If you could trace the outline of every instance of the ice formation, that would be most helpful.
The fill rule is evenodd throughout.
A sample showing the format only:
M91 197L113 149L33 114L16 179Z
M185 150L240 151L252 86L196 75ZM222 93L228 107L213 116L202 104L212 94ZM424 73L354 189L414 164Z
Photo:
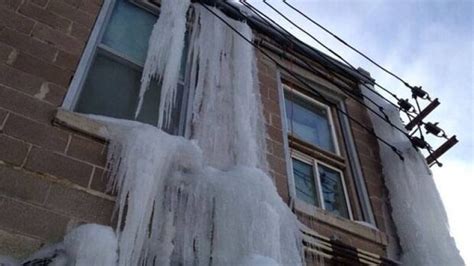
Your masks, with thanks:
M119 265L253 265L264 260L267 265L301 265L301 239L296 219L278 194L272 180L266 173L265 147L262 115L253 49L224 24L198 4L194 9L194 21L191 35L188 62L189 76L194 78L189 80L190 99L186 138L169 135L158 128L139 123L100 118L107 126L110 141L109 162L113 188L117 191L117 201L119 249ZM160 116L169 115L174 99L165 95L176 95L176 86L162 89ZM149 56L168 53L168 46L160 43L170 41L161 36L157 40L151 39ZM171 30L162 20L182 20L186 14L186 9L182 9L173 17L160 17L154 30L158 32ZM215 9L215 11L251 40L252 30L244 23L231 20ZM179 57L174 57L165 65L157 65L159 72L164 73L163 80L175 72L169 73L160 68L173 66L181 61ZM183 35L185 28L174 28L173 34ZM174 0L164 1L164 7L168 6ZM182 44L172 49L182 49Z
M464 265L463 261L453 239L450 235L448 222L444 207L430 171L423 156L413 148L409 140L400 132L396 130L380 118L372 114L371 118L376 134L393 144L403 152L404 161L400 160L396 154L388 147L382 144L380 146L380 153L386 185L389 191L392 210L392 216L396 226L402 249L402 255L401 259L402 265L414 265L418 266L425 265ZM384 108L392 123L403 129L398 110L384 102L371 91L365 90L365 94ZM366 104L371 105L368 101Z
M186 17L189 1L162 0L162 13L153 30L142 82L141 97L156 76L163 85L160 103L160 122L158 127L137 122L94 116L89 116L100 121L106 126L109 141L108 168L111 177L110 188L117 192L116 207L117 224L116 233L98 228L80 227L67 236L63 243L42 251L40 255L57 254L54 258L63 262L73 259L80 265L124 265L240 265L244 266L281 265L302 265L302 240L296 218L278 194L271 178L267 175L265 137L254 53L252 47L200 5L194 5L194 23L192 28L187 66L189 74L189 112L185 137L169 135L160 129L166 127L175 100L177 79L184 42ZM215 8L217 13L249 39L253 38L251 29L244 23L231 20ZM97 229L107 234L97 240L92 232Z
M139 102L136 113L137 117L141 109L145 93L149 88L151 82L157 82L161 84L161 97L164 99L159 107L160 116L159 117L158 126L162 127L168 124L171 119L171 112L165 112L165 110L171 110L171 105L176 101L176 95L177 85L180 74L181 60L185 37L186 29L186 13L190 4L190 0L181 0L177 1L161 1L160 16L152 31L149 41L149 47L142 76L139 97Z
M0 265L4 266L37 265L62 266L68 266L72 265L81 266L89 266L93 265L102 266L112 266L117 265L117 254L118 248L116 235L111 227L94 224L83 224L72 230L64 237L64 241L60 243L44 247L22 262L17 261L11 258L4 257L0 257Z
M265 153L262 117L258 84L255 57L253 47L235 33L226 25L207 10L198 5L195 9L195 20L193 24L193 32L191 37L190 76L198 78L191 80L190 85L193 99L191 121L189 127L190 137L197 140L204 153L206 162L216 167L224 169L236 164L266 168L263 164ZM244 23L229 19L217 10L213 10L249 40L253 38L252 31L249 26Z
M258 255L253 255L243 259L243 262L238 266L252 266L256 265L263 266L277 266L278 264L277 262L272 259Z
M119 192L117 202L119 221L124 221L118 227L120 256L119 265L237 265L244 263L243 259L256 254L284 265L297 265L301 264L299 235L296 219L279 196L271 179L260 169L243 165L236 165L224 171L209 166L204 163L202 151L195 142L182 137L172 136L154 127L134 122L125 122L108 119L108 130L112 141L111 160L116 186Z
M117 255L118 247L117 238L112 228L107 226L92 224L84 224L74 229L64 237L63 243L65 254L68 259L68 263L66 265L86 266L91 265L112 266L116 265L118 257Z

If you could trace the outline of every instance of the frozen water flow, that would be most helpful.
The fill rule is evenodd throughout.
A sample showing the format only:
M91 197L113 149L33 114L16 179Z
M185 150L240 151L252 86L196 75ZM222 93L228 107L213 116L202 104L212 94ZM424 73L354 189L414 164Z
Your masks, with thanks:
M109 187L116 192L117 240L112 230L91 226L81 226L66 237L62 244L43 251L42 256L57 254L55 258L80 265L113 265L117 260L119 265L301 265L302 241L296 217L279 196L271 179L267 174L265 135L256 70L256 63L253 49L224 24L199 5L194 6L194 24L192 28L188 61L190 99L186 138L169 135L160 129L167 125L174 102L184 40L186 17L189 1L162 0L162 13L153 30L140 93L140 103L149 85L156 77L162 84L159 128L137 122L94 116L89 116L100 121L106 126L109 141L108 167L111 177ZM253 38L251 29L244 23L231 20L215 8L216 13L225 19L249 39Z
M3 266L17 266L21 265L17 260L11 257L7 256L0 256L0 265Z
M246 257L243 261L239 266L279 266L279 264L277 262L270 258L261 256L259 255L253 255L249 257Z
M127 122L111 119L101 119L106 123L110 141L108 163L112 178L111 187L117 191L117 201L119 248L119 265L238 265L246 262L241 259L255 256L284 265L301 265L301 240L296 218L279 196L271 179L266 173L264 131L254 52L252 48L224 24L198 4L194 9L194 20L187 66L191 77L196 77L189 80L191 117L187 121L187 138L169 135L154 127L135 122ZM215 11L251 40L253 32L246 24L228 19L216 9ZM162 94L160 116L167 116L173 106L173 97L166 97ZM168 47L151 38L150 43L151 55L168 53ZM161 23L160 19L181 20L182 18L168 18L161 16L155 27L155 32L170 31L167 23ZM160 69L169 65L156 65L165 80L169 74ZM174 28L173 35L180 29L184 35L185 28ZM183 8L178 15L184 17L186 13ZM164 1L165 6L177 1ZM163 94L173 91L165 87ZM171 66L180 61L177 56L174 61ZM182 50L182 46L172 47Z
M206 162L220 169L225 169L235 165L257 166L266 170L263 122L258 85L255 57L253 48L221 21L203 7L196 5L195 10L195 18L191 40L191 52L189 60L191 77L198 77L190 82L193 102L192 107L192 116L189 127L190 137L197 140L204 153ZM214 12L224 19L248 39L253 39L252 31L249 26L244 23L229 19L215 8Z
M89 265L112 266L117 265L117 251L118 249L116 236L111 227L94 224L83 224L74 229L65 236L63 242L56 244L44 247L22 262L21 264L13 260L4 262L0 257L0 265L10 266L23 265L39 265L62 266L74 265L79 266L91 266Z
M389 191L393 217L397 230L403 252L401 260L403 265L464 265L463 261L453 239L450 235L448 222L444 207L430 171L423 156L413 148L410 142L405 136L378 117L372 114L371 117L376 134L383 137L402 151L405 160L401 161L391 149L384 145L380 145L380 153L386 185ZM371 91L364 90L365 94L384 108L391 121L400 128L403 128L398 111L384 102Z
M118 257L117 252L118 248L116 235L111 227L95 224L85 224L76 228L65 236L63 243L66 255L68 259L68 265L84 266L93 265L112 266L116 265Z
M166 234L172 234L173 224L169 222L170 217L165 215L158 218L163 213L165 188L166 182L173 177L173 173L178 170L192 172L200 168L201 157L199 148L191 142L182 138L171 136L150 126L135 122L128 123L111 123L108 127L110 140L109 163L114 176L112 186L118 189L117 203L118 213L118 228L124 228L119 232L120 258L120 265L137 265L142 262L144 258L150 257L155 258L169 258L173 243ZM159 249L146 244L151 241L158 241L164 243ZM154 227L158 220L162 223L158 229ZM153 219L151 233L148 226ZM163 262L159 265L170 264ZM155 235L161 239L154 239ZM161 230L165 234L160 234Z
M283 265L297 265L301 264L299 230L294 216L279 196L270 178L257 167L235 166L224 171L203 164L202 152L195 141L169 135L154 127L134 122L118 122L108 119L108 130L112 141L110 155L111 168L115 179L114 185L119 190L117 204L119 216L119 231L120 265L137 265L143 263L151 265L155 262L159 265L180 264L210 265L211 260L214 265L238 265L243 258L256 254L266 257Z
M139 103L136 112L136 118L140 113L145 93L149 88L152 81L161 84L161 92L162 104L158 105L160 114L158 124L159 127L164 127L170 122L171 116L171 112L165 112L165 110L171 110L171 105L175 102L176 98L177 85L180 73L181 61L184 44L186 29L186 14L190 4L190 0L181 0L177 1L161 1L160 16L153 28L149 42L149 46L141 81L139 97Z

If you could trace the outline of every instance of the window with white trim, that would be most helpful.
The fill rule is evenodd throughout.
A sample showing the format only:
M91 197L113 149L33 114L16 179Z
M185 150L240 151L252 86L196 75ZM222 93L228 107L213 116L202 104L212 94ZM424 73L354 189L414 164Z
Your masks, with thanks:
M101 115L123 119L136 120L153 125L157 125L159 109L160 87L157 82L152 82L149 89L145 94L142 109L136 119L135 114L138 104L142 72L147 54L149 38L158 16L130 0L105 0L98 18L63 106L67 109L80 113ZM179 121L184 99L185 62L183 62L181 75L178 84L178 97L172 121ZM172 123L167 130L174 133L180 132L179 123ZM187 60L184 55L183 60Z
M287 130L291 152L291 161L292 165L295 196L297 200L304 204L323 209L335 215L352 220L353 216L345 178L345 161L342 157L334 121L334 115L331 107L285 84L284 86L286 121Z

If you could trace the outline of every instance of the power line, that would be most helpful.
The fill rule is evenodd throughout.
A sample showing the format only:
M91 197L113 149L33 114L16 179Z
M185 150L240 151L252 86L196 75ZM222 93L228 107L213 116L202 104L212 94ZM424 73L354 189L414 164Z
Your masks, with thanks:
M359 121L350 116L348 113L342 110L336 105L335 105L322 94L315 90L301 78L293 72L281 64L270 55L254 43L241 33L227 21L216 13L214 11L204 4L199 2L204 8L229 27L233 31L244 40L262 53L266 57L274 63L280 68L291 75L302 84L312 91L313 91L324 101L329 105L331 105L339 112L347 117L352 121L360 126L390 148L394 152L398 155L401 160L404 160L404 158L401 151L394 146L378 136L374 131L374 130L369 128Z
M346 46L379 68L388 74L395 78L401 82L412 91L413 94L418 93L418 90L421 90L421 87L416 87L412 86L406 81L400 77L384 67L379 64L374 60L342 39L320 24L292 5L287 2L287 0L281 0L293 10L311 22ZM427 92L423 91L424 95L425 93L428 100L429 96ZM265 0L262 1L267 4Z
M437 99L432 100L427 92L423 90L421 86L412 86L407 82L392 72L383 67L367 56L347 43L324 27L306 15L302 12L286 2L286 0L282 1L295 11L331 35L351 49L353 50L387 73L391 75L400 81L411 90L413 99L415 100L417 109L407 101L409 99L398 99L398 103L400 106L400 110L408 110L415 109L413 113L418 116L412 118L409 112L405 112L407 115L410 122L406 127L407 128L416 121L420 138L405 134L410 140L412 144L415 148L420 148L428 150L429 155L426 159L428 163L434 162L440 166L443 165L437 160L441 154L442 154L458 142L455 136L449 138L443 130L437 126L437 123L423 122L421 117L423 112L425 117L436 105ZM432 134L438 137L444 138L448 140L435 151L425 140L423 133L420 126L423 125L428 134ZM264 0L263 2L299 29L311 37L311 35L309 34L286 17L280 12ZM418 98L427 100L431 103L423 110L421 110L418 100ZM374 82L376 86L383 88L375 82ZM347 64L353 68L350 64L343 60ZM333 52L326 47L325 47L328 51ZM356 70L358 72L363 75L360 71Z
M379 111L383 114L383 116L375 110L373 109L358 98L352 94L350 86L347 83L343 82L347 87L339 86L337 87L343 88L347 95L376 115L396 129L403 134L409 138L409 136L406 131L398 127L392 123L384 111L384 108L368 97L362 94L362 97L366 98L371 103L378 107ZM295 53L290 51L294 56L301 60L313 71L317 73L321 73L321 71L317 70L306 61ZM286 33L292 37L291 33L287 32L283 27L264 14L262 15L267 18L273 23ZM261 12L250 4L246 4L243 0L242 3L253 11L257 15L262 18L262 16L255 12L256 9L260 14ZM290 38L286 36L284 37L294 45L294 41ZM247 18L248 17L244 14L237 8L230 5L233 8L238 10L243 16ZM324 60L329 63L335 65L335 64L328 59L323 57ZM265 21L270 27L274 28L274 26L270 24L267 20L263 19L261 20ZM374 92L374 90L367 86L368 85L363 84L366 88ZM325 79L330 82L334 84L331 79ZM330 73L329 69L325 68L329 73ZM386 100L383 96L379 96L385 100Z
M371 78L361 71L355 67L343 57L330 48L315 37L307 31L294 22L269 3L266 2L266 0L263 0L263 2L278 14L291 24L297 28L315 41L320 45L342 61L346 64L352 69L367 79L370 80ZM378 87L390 95L394 98L395 98L399 103L401 99L395 94L386 88L374 81L373 83ZM397 108L401 107L397 106L387 99L386 99L377 92L373 91L379 96ZM367 85L366 88L368 88Z

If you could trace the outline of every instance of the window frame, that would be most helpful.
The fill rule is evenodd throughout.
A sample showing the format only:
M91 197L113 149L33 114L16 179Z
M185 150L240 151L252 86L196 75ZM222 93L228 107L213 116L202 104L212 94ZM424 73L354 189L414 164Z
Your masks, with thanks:
M94 60L99 42L105 32L106 26L109 21L117 0L104 0L104 1L99 13L81 57L80 61L76 70L61 107L72 112L77 103L89 71Z
M289 121L286 116L285 95L284 85L287 83L294 85L300 83L285 72L278 68L276 75L277 80L280 111L280 115L282 122L282 133L286 163L286 167L289 195L289 201L290 207L313 217L318 217L318 208L312 206L303 202L296 197L295 180L293 175L292 160L291 156L295 150L295 146L304 148L303 152L308 156L312 156L327 162L334 163L334 166L341 167L346 174L344 177L344 182L350 182L350 187L346 185L346 190L349 195L348 199L351 205L351 211L353 215L353 222L362 221L374 227L372 228L377 228L371 200L367 190L367 186L352 132L351 123L347 117L338 113L334 118L334 124L337 123L337 140L341 146L337 146L344 151L344 155L338 156L315 147L306 147L293 140L289 137L287 129ZM334 84L328 83L316 76L309 76L302 70L300 77L313 86L313 91L296 86L292 90L302 93L308 97L322 95L332 103L335 107L343 112L347 112L346 103L347 96L338 88ZM323 221L328 220L324 217L319 218ZM348 219L340 218L348 221Z
M101 42L108 26L116 6L119 0L104 0L104 1L83 52L77 68L62 104L61 108L69 111L74 112L79 100L90 70L98 53L103 53L112 58L119 61L123 64L136 70L143 71L144 63L141 63L125 54L106 45ZM177 130L174 134L181 135L185 135L185 126L188 115L188 111L189 89L187 85L188 81L188 70L185 68L184 76L179 78L178 85L183 87L183 95L181 101L180 112ZM144 11L150 13L155 16L159 17L159 6L153 6L150 2L149 6L144 4L145 1L135 0L124 0ZM184 56L188 55L187 51Z
M291 94L310 104L326 110L331 133L332 143L334 147L334 152L325 149L321 147L319 147L315 144L310 143L304 140L300 139L303 142L311 144L324 151L341 157L341 151L339 145L339 141L336 133L332 110L328 105L321 102L302 93L296 89L292 88L288 85L282 82L282 84L284 91L284 95ZM286 131L288 134L290 133L287 125ZM292 100L293 98L285 98L284 99ZM298 139L296 136L292 136ZM286 118L286 112L285 115Z
M302 204L308 206L304 207L312 209L315 208L324 210L330 213L326 208L324 201L324 198L318 166L321 165L326 167L339 173L343 189L343 194L347 209L349 217L337 216L339 217L353 221L354 219L352 211L352 206L350 202L346 185L345 177L344 172L337 168L333 166L322 161L307 155L297 150L293 150L290 158L300 161L312 166L313 176L318 195L317 203L318 201L321 206L316 206L308 203L296 197L296 193L294 199L298 201L298 205ZM293 169L293 163L290 159L291 169ZM292 173L293 178L294 180L294 176Z

